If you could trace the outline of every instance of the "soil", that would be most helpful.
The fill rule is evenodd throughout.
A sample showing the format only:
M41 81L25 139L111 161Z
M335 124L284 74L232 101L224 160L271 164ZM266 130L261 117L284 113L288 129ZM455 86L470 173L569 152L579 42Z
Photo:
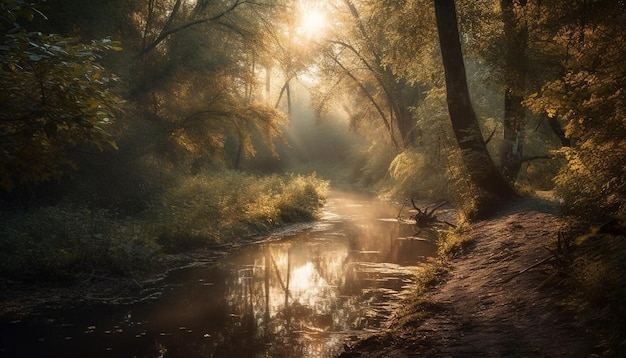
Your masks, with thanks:
M548 200L524 198L490 219L473 224L464 231L473 239L470 246L462 256L450 260L450 272L444 281L427 293L423 316L408 323L362 341L339 357L384 357L388 358L422 356L451 357L556 357L579 356L586 346L583 335L575 325L575 315L567 310L563 303L566 299L565 292L549 260L534 266L551 255L549 249L553 249L564 220L556 214L556 205Z

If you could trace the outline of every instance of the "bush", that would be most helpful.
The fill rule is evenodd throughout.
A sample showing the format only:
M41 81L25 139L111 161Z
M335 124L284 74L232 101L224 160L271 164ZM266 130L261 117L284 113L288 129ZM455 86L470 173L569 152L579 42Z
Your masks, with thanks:
M314 173L313 175L307 177L298 175L292 175L287 178L287 182L282 184L282 192L278 199L277 207L280 212L280 219L284 222L291 222L311 220L315 218L315 215L325 201L329 183L319 180Z
M623 143L618 144L608 142L601 145L589 145L593 148L573 149L564 149L567 163L561 170L555 179L556 192L563 200L563 208L566 213L575 215L591 223L607 219L614 216L622 216L626 214L626 179L626 168L624 164L626 160L626 152L623 148Z
M158 249L141 223L120 221L109 210L89 208L65 203L55 206L38 208L29 212L4 214L2 219L4 224L0 227L0 272L1 276L28 279L68 279L96 269L126 273L141 269L146 266ZM122 249L129 242L133 242L134 250Z
M427 160L424 155L415 150L409 150L398 155L391 164L389 169L391 176L395 181L394 190L396 192L390 194L401 194L401 196L406 196L423 199L438 199L450 197L449 189L450 191L449 181L445 176L445 169L434 164L431 160Z
M597 338L596 349L601 349L606 356L624 356L626 352L626 281L626 221L613 220L600 227L594 227L588 234L578 237L569 268L570 282L573 286L575 308L578 312L579 322L591 333Z
M96 207L88 200L85 205L63 201L57 205L0 213L0 276L19 279L56 280L71 279L97 271L129 275L149 268L154 257L162 251L177 252L217 243L232 241L242 237L265 233L283 223L313 219L325 199L328 183L314 176L291 175L282 177L277 175L262 177L232 171L223 171L195 176L184 176L172 182L164 193L151 203L149 209L138 217L122 216L114 211ZM72 198L78 198L74 192Z
M222 171L218 173L211 173L180 179L178 183L165 193L161 201L150 216L158 218L161 233L158 242L168 250L181 250L213 243L223 243L237 238L266 232L284 223L312 219L325 199L328 184L314 176L300 176L294 175L283 177L276 175L263 177L232 171Z

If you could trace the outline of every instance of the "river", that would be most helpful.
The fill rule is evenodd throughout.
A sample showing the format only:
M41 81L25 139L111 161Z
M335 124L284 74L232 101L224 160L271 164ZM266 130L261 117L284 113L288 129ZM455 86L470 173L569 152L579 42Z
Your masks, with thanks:
M272 236L260 242L231 249L216 262L172 271L164 280L147 292L146 299L129 304L88 306L56 311L10 322L0 322L0 356L15 357L312 357L321 358L333 357L342 352L344 346L386 327L394 309L413 286L417 267L437 251L433 238L414 237L415 228L395 220L401 206L360 195L334 192L330 197L319 220L298 231Z

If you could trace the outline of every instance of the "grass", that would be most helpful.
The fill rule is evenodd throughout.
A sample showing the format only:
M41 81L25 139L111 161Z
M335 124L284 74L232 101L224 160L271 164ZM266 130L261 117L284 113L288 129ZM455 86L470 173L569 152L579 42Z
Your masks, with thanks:
M288 222L312 220L325 200L328 183L314 175L258 176L223 170L219 172L193 176L182 176L170 183L160 195L154 195L146 210L137 215L122 215L115 210L95 207L87 201L66 200L56 204L23 210L7 210L0 212L0 277L15 280L69 280L96 272L108 272L123 275L130 275L149 270L158 256L168 252L181 252L212 244L230 242L243 237L262 234Z
M459 232L440 232L438 243L438 253L436 258L431 259L417 272L416 279L416 288L410 297L405 301L403 305L395 314L392 320L392 326L396 328L411 326L418 326L427 318L433 315L441 312L445 309L440 303L432 301L429 296L429 290L443 282L450 269L449 260L466 252L472 244L470 237Z

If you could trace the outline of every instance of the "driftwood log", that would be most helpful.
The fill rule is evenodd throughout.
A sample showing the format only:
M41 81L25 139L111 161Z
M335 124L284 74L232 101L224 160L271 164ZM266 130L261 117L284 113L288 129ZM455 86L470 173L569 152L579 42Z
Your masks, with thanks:
M455 225L444 220L439 220L435 214L434 216L435 211L447 203L444 201L434 206L430 210L429 207L423 208L425 209L418 208L413 199L411 198L410 200L413 207L417 212L413 215L409 216L409 220L414 220L417 227L422 228L431 226L437 223L442 223L455 228L457 227ZM398 219L400 219L400 215L403 209L406 204L406 199L403 206L398 215Z

